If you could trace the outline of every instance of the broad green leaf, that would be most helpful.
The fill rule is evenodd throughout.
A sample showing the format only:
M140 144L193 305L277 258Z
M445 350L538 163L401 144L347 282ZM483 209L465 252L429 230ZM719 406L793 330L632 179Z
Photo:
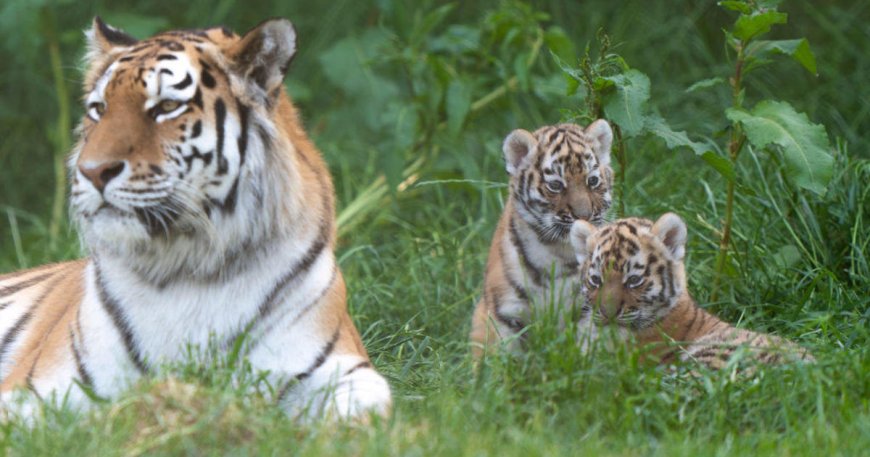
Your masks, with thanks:
M815 57L806 39L795 39L793 40L786 40L758 41L751 44L747 49L747 55L762 59L771 54L782 54L790 56L804 67L808 71L814 75L817 75L817 67Z
M569 65L565 62L552 50L550 50L550 54L553 59L557 65L566 75L579 81L583 78L582 74L580 70Z
M634 137L642 131L646 112L646 104L649 98L650 82L648 77L640 71L634 70L629 70L622 74L604 78L614 84L616 90L602 95L603 108L607 118L619 125L626 138Z
M787 22L787 14L771 10L749 15L741 14L735 24L733 32L734 36L744 41L748 41L755 37L768 32L773 24L783 24Z
M562 28L555 26L550 26L544 34L544 42L551 52L559 56L564 59L568 59L575 55L575 49L573 43Z
M722 176L729 181L733 181L735 178L735 173L733 163L728 159L718 154L711 150L709 150L700 155L702 159Z
M691 85L685 92L689 93L715 86L721 84L725 82L725 79L722 77L715 77L698 81Z
M666 146L671 149L676 149L682 147L688 148L701 158L724 177L730 181L734 179L735 175L732 163L725 158L715 153L708 145L701 142L692 141L685 131L674 131L661 116L654 114L647 117L645 125L646 130L665 141Z
M446 104L448 131L454 134L459 133L471 107L472 88L470 84L460 79L455 79L450 82L447 90L446 99Z
M796 112L792 106L785 102L771 101L761 101L749 112L731 108L725 112L730 120L741 124L748 139L755 147L761 149L773 144L781 148L786 166L787 175L799 186L822 195L833 173L833 157L829 154L830 144L827 133L822 125L811 123L806 114Z
M752 10L750 6L744 1L719 1L718 5L729 10L736 11L745 14L749 14Z

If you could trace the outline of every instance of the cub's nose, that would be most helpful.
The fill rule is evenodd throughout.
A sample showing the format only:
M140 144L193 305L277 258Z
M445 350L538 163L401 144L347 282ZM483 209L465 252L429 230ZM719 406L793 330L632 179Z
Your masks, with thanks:
M89 180L98 191L102 193L108 183L122 173L125 167L125 161L110 161L112 162L95 163L86 162L79 165L79 170L85 178Z

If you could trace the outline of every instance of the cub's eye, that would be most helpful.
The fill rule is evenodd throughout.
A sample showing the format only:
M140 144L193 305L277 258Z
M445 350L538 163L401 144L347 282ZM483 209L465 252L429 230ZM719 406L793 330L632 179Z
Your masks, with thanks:
M598 187L600 183L600 179L596 176L591 176L587 178L587 185L589 188L593 188L593 189Z
M164 114L169 113L177 109L182 106L182 102L175 100L163 100L154 107L154 111L155 115Z
M563 191L564 189L564 184L560 181L552 180L554 181L548 181L546 184L547 189L551 192L554 193L559 193Z
M596 288L600 287L601 283L601 277L593 274L588 276L588 283L590 287L595 288Z
M105 103L101 102L91 102L88 106L88 116L91 117L94 121L98 121L105 111L106 107Z
M635 288L642 284L644 279L640 276L636 275L632 275L627 278L625 282L625 286L629 288Z

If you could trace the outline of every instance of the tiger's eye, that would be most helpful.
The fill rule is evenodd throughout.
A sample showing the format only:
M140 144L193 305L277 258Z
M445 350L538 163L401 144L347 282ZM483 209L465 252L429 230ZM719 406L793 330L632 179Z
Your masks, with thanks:
M630 288L634 288L639 286L643 282L643 278L641 276L635 275L630 275L625 282L626 287Z
M591 176L587 178L587 186L591 188L597 188L600 183L600 179L596 176Z
M94 121L98 120L104 113L106 109L106 106L104 102L93 102L88 105L88 114Z
M588 281L589 285L593 288L598 288L601 284L601 277L593 274L589 276Z
M556 181L555 179L554 181L550 181L546 183L546 186L549 191L553 193L558 193L562 192L563 189L564 191L564 184L560 181Z
M181 106L181 102L176 100L162 100L158 106L161 113L167 113L171 112L175 110Z

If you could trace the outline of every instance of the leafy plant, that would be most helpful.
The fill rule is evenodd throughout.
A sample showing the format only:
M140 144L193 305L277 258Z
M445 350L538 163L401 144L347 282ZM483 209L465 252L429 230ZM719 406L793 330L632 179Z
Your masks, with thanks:
M725 110L725 115L730 122L730 132L726 149L729 162L725 170L732 170L747 143L759 151L766 151L768 160L783 160L782 172L794 185L820 195L824 193L833 173L833 158L828 152L831 148L825 127L811 122L805 114L797 112L788 102L762 99L749 109L746 105L745 77L769 64L777 54L790 56L811 74L816 75L816 61L806 39L778 40L760 40L762 36L769 32L773 26L786 23L788 15L775 9L781 0L740 0L719 2L720 7L740 13L730 30L725 31L726 43L735 54L733 75L728 80L731 90L732 106ZM723 173L727 180L725 216L722 227L711 298L715 302L728 260L733 222L735 192L739 179L733 172ZM713 86L724 81L719 77L695 83L689 90Z
M605 118L611 123L614 133L613 154L618 165L615 175L615 190L618 216L625 216L625 176L628 165L626 146L627 140L646 135L656 136L664 140L668 148L688 147L709 161L716 161L706 145L690 140L685 132L674 131L663 117L652 110L649 103L650 95L650 79L646 74L629 66L624 58L611 51L611 40L602 28L597 33L598 49L597 55L592 56L588 45L577 67L569 66L553 52L553 57L566 77L568 95L575 95L581 87L584 91L582 107L569 111L572 117L588 123L600 118Z

